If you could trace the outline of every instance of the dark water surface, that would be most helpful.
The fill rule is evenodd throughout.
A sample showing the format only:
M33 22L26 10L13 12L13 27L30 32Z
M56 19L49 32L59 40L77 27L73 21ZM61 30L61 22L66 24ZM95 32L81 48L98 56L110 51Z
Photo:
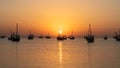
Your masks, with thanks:
M22 40L18 43L13 42L6 40L8 39L0 39L0 68L120 68L120 42L117 42L113 39L104 40L102 39L95 39L95 43L89 44L83 39L82 38L73 40L58 41L55 39L37 39L37 38L33 40L21 39Z

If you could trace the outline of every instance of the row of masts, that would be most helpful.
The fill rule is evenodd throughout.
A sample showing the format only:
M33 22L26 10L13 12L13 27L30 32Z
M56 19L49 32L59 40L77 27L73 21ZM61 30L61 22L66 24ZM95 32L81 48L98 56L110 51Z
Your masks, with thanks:
M94 37L95 37L92 33L91 25L89 24L88 34L85 36L84 37L87 41L89 43L93 43L94 41ZM115 32L115 36L112 37L115 39L117 40L115 41L120 41L120 30L119 28L119 33ZM107 40L109 38L106 36L105 35L104 40Z
M19 42L20 41L20 37L18 29L18 24L16 24L16 32L12 32L12 30L10 36L7 38L12 41ZM95 36L94 36L92 32L91 25L89 24L88 32L87 33L84 37L84 40L85 38L88 43L93 43L94 41ZM68 38L72 40L76 39L75 38L74 34L73 36L73 30L72 33L69 37L68 35L68 37L65 35L58 34L57 39L58 40L66 40ZM120 30L119 28L119 32L115 32L115 36L112 37L115 39L117 40L115 41L120 41ZM30 40L34 39L34 34L31 33L31 29L29 32L28 39ZM51 37L49 33L47 34L49 35L45 36L46 39L50 39ZM104 40L107 40L109 38L106 36L104 36ZM0 36L0 38L5 38L5 36ZM43 36L39 36L39 38L45 38Z

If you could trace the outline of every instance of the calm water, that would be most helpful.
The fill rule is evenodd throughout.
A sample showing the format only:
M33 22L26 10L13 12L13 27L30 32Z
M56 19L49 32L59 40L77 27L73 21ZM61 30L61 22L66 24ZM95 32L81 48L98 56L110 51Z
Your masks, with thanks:
M0 68L120 68L120 42L117 42L113 39L109 39L105 41L106 40L101 39L97 39L96 38L95 43L89 44L85 40L81 38L79 39L62 41L58 41L55 39L49 39L51 40L45 39L37 39L37 38L33 40L21 39L22 40L18 43L13 42L6 40L8 39L0 39Z

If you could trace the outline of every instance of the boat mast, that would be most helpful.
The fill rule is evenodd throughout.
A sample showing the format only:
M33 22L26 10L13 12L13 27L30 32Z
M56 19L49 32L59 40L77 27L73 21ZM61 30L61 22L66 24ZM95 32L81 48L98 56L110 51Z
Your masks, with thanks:
M73 29L72 31L72 37L73 35Z
M16 34L18 34L18 24L16 24Z
M91 25L89 23L89 26L88 35L92 35Z

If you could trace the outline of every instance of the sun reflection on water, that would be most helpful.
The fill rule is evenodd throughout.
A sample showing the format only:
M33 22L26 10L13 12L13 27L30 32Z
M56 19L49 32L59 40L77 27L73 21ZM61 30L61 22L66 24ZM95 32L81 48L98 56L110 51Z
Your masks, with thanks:
M59 60L60 68L62 68L62 57L63 59L62 54L63 56L62 51L62 43L63 42L59 41Z

